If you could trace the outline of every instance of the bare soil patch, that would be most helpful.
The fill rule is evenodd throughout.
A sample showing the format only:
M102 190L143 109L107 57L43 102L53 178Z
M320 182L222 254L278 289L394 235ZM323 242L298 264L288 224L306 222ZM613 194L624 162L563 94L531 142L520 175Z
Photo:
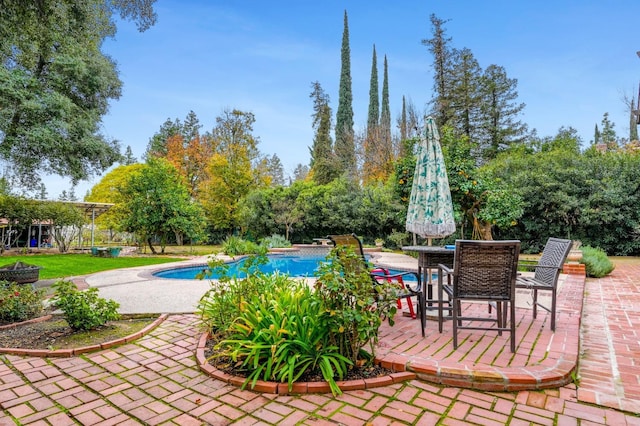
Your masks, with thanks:
M156 320L159 316L123 316L119 321L111 321L95 330L85 331L73 330L62 316L53 315L51 319L39 322L19 323L7 328L0 329L0 347L5 348L37 349L50 350L79 348L108 342L134 334Z

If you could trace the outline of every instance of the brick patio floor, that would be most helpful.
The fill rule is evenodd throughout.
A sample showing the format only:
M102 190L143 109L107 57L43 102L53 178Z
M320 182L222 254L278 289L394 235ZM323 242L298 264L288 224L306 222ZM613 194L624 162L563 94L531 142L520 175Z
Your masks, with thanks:
M557 388L513 392L477 390L443 385L418 379L377 388L345 392L336 398L328 394L283 395L265 394L240 389L205 375L196 364L194 351L201 333L192 314L172 314L148 335L131 343L73 358L41 358L4 355L0 359L0 425L132 425L136 424L197 425L294 425L431 425L503 424L582 425L599 424L622 425L640 425L640 380L638 328L640 324L640 266L619 265L610 277L598 280L585 280L582 324L572 332L563 332L560 324L579 324L568 305L560 311L556 334L544 330L548 315L542 312L534 322L524 310L519 310L518 331L518 352L527 348L527 369L546 362L531 342L540 341L538 345L557 359L562 358L561 349L554 349L557 341L581 338L577 388L573 383ZM476 365L508 370L515 365L514 356L498 354L488 362L481 354L455 361L466 369ZM401 362L416 361L416 349L401 351L383 334L379 356L406 356ZM442 339L439 350L452 352L449 326L437 337L437 322L428 322L426 339ZM397 322L400 327L417 328L416 321L403 318ZM565 300L575 293L572 280L563 288ZM469 335L458 352L473 353L471 342ZM508 338L508 334L485 347L503 347ZM548 370L558 369L558 363L549 361ZM538 329L534 332L523 332L523 328Z

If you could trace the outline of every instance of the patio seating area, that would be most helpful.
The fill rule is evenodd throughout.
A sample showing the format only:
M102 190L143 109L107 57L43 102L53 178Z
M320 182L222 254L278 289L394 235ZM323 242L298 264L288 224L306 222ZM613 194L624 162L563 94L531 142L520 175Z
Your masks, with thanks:
M532 295L529 289L516 289L515 322L516 326L515 353L510 352L510 333L502 333L502 337L493 330L459 330L459 345L457 349L453 349L453 321L444 321L442 334L438 332L437 316L433 315L427 322L425 338L421 338L419 321L399 315L396 323L392 328L385 323L381 328L377 356L382 364L395 370L414 372L420 379L436 383L492 391L515 391L525 389L541 389L561 386L571 382L572 374L578 363L580 318L585 280L584 276L562 274L559 281L556 332L551 332L549 315L539 315L534 319L531 312ZM487 315L487 302L464 304L463 316Z

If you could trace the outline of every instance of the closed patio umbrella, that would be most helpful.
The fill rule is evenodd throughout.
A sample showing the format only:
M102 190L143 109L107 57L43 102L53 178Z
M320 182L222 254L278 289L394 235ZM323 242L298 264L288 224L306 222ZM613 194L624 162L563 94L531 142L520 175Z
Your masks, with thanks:
M429 116L425 121L424 131L417 150L417 159L408 209L407 213L406 230L419 235L427 239L430 246L432 238L441 238L455 233L455 223L451 195L443 156L440 144L440 137L433 117Z

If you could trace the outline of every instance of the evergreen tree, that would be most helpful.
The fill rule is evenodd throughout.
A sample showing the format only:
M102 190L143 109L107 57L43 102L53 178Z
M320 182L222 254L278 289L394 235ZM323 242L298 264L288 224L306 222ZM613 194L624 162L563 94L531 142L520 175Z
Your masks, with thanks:
M311 84L313 89L310 96L313 100L313 117L312 126L315 133L312 147L310 149L310 166L314 181L319 184L326 184L335 178L339 173L338 168L333 150L333 144L330 133L331 131L331 109L329 105L329 97L322 88L318 81Z
M614 149L618 147L618 142L616 133L614 129L615 124L609 120L609 116L608 112L605 112L601 123L602 125L602 130L600 135L601 139L601 143L605 144L608 149Z
M335 153L340 165L341 172L345 173L355 179L355 151L353 111L352 79L350 69L350 53L349 40L348 19L346 9L344 15L344 26L341 51L341 71L339 89L339 101L336 118L335 139Z
M479 148L481 144L480 113L482 100L481 85L482 71L477 61L469 49L465 48L461 50L454 49L451 77L451 111L456 112L450 116L449 120L446 124L454 128L459 135L465 135Z
M400 136L400 140L403 141L407 139L408 131L407 127L408 123L407 122L407 118L406 103L405 96L403 96L402 99L402 105L401 116L399 122Z
M598 145L600 143L601 139L601 135L599 129L598 124L595 125L594 135L594 139L593 141L594 145Z
M451 60L452 52L449 46L451 39L446 37L444 25L448 20L444 20L437 18L435 14L431 14L430 19L432 26L432 39L422 39L422 44L426 46L433 56L434 79L433 96L431 101L438 126L442 126L448 123L450 119L455 114L452 110L451 87Z
M299 162L293 172L293 181L295 182L300 181L304 181L309 173L309 167L300 163ZM290 184L292 183L291 181Z
M284 169L281 161L279 157L275 154L270 157L266 158L267 173L271 180L271 186L285 186Z
M128 165L135 164L137 161L133 154L132 149L130 145L128 145L123 156L123 159L121 163L123 165Z
M480 124L483 134L483 157L485 161L495 158L498 153L513 143L522 143L526 132L526 125L516 119L525 107L525 103L516 103L518 95L516 88L517 80L508 78L503 67L491 65L483 72L481 94L482 95Z
M370 96L368 117L366 133L363 145L363 180L366 184L371 178L371 175L375 173L375 163L377 152L377 145L380 139L379 130L380 119L378 85L377 58L375 46L374 44L373 49L369 96Z
M635 100L633 97L630 102L630 133L629 142L638 141L638 132L637 127L640 120L640 105L638 110L634 110ZM640 103L640 98L639 101Z
M389 92L388 71L388 67L387 58L385 54L384 61L383 83L382 94L382 101L380 121L380 125L382 129L383 142L383 146L387 147L391 147L391 120L390 107Z
M380 113L379 108L378 79L376 50L374 44L373 48L371 76L370 78L369 103L368 117L367 126L368 130L373 130L378 126Z
M45 184L43 183L41 183L40 187L38 190L38 194L37 198L41 200L46 200L48 196L48 195Z
M160 130L149 139L146 151L143 157L147 160L154 157L166 157L167 153L167 141L173 136L182 134L182 123L177 118L172 122L169 118L161 125Z
M387 56L385 54L384 61L382 97L382 101L380 122L381 132L381 141L379 154L381 163L382 161L381 168L383 173L382 177L387 178L391 171L392 154L393 152L392 145L390 104L389 93L388 68Z

